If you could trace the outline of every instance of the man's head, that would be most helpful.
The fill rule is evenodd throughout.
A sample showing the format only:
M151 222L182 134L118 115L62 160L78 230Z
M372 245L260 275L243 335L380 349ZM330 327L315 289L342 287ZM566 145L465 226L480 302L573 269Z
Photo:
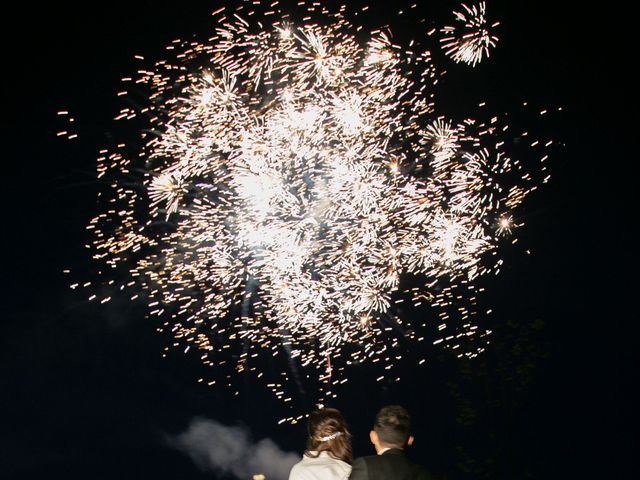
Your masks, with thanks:
M386 448L402 448L413 443L413 438L410 434L410 424L411 420L409 412L404 408L398 405L384 406L376 416L373 429L370 433L370 438L375 447L377 452Z

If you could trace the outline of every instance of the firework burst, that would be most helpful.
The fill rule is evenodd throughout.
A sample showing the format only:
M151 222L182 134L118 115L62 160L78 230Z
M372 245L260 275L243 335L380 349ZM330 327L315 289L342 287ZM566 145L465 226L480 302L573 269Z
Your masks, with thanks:
M394 305L406 301L446 307L460 298L450 287L433 292L431 287L441 280L473 290L473 279L499 268L500 260L486 261L486 253L495 251L500 236L512 233L512 212L536 183L505 150L501 137L507 130L498 119L453 121L438 113L432 97L438 74L428 51L406 50L392 42L389 30L371 31L366 42L344 13L315 5L312 15L298 22L272 2L269 10L217 11L215 32L207 42L173 42L174 59L158 61L153 68L141 69L135 83L148 86L148 103L137 111L126 107L117 118L143 116L150 122L137 153L125 154L123 146L101 153L97 175L108 180L104 211L91 221L94 254L135 298L147 298L151 315L164 318L164 325L185 348L198 347L204 363L218 367L231 363L236 371L261 371L254 359L264 352L272 356L284 351L301 366L317 368L330 389L350 362L383 360L387 369L398 357L390 354L401 336L422 340L398 315ZM454 327L446 328L449 313L442 313L442 342L457 346L461 339L485 334L471 324L472 311L461 308ZM485 32L456 43L454 58L476 63L496 40ZM484 28L484 3L457 18L476 29ZM410 274L421 286L405 287L402 280ZM286 396L281 382L268 385L282 398ZM469 349L461 354L475 355L478 349Z
M496 46L498 39L491 31L500 24L499 22L489 23L486 16L486 7L485 2L481 2L470 7L465 4L461 5L463 11L454 11L457 26L446 26L441 29L442 34L441 43L446 54L456 62L463 62L475 66L490 54L490 50Z

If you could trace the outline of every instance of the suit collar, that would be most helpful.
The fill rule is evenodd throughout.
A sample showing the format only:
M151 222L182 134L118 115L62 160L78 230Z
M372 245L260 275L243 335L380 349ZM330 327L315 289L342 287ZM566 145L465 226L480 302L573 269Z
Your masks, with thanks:
M381 455L404 455L404 453L403 449L397 448L390 448L382 453Z

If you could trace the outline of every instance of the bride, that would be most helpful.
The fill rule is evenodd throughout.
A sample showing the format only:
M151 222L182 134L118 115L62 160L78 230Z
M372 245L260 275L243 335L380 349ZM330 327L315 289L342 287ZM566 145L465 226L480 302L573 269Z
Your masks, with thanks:
M347 480L351 471L352 454L351 437L344 419L338 410L330 408L325 408L312 412L309 416L307 426L309 436L306 449L302 460L293 466L289 476L289 480Z

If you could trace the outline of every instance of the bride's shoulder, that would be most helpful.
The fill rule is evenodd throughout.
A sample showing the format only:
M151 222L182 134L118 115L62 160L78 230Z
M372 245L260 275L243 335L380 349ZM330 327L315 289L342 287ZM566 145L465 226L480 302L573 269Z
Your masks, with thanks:
M342 460L338 459L332 457L330 460L333 466L331 470L336 474L331 478L337 478L341 480L348 478L352 468L350 464Z
M318 457L305 457L299 462L294 465L290 471L289 480L347 480L352 467L347 463L326 455L318 455Z
M290 472L289 476L289 480L305 480L309 478L309 476L304 474L306 470L303 459L293 466Z

